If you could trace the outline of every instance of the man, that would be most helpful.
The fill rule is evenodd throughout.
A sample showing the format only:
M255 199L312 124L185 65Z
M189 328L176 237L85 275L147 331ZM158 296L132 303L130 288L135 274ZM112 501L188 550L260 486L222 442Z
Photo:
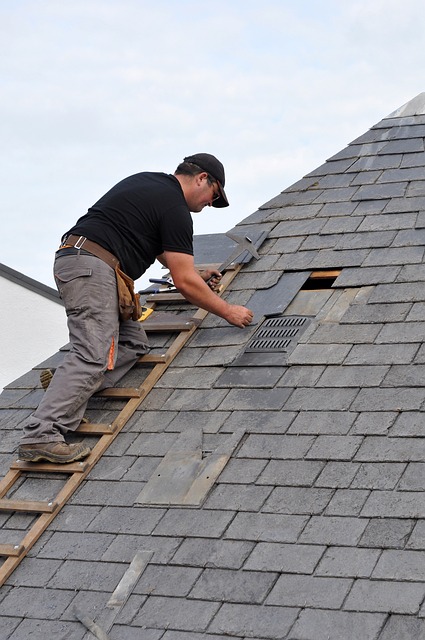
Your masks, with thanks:
M84 443L68 444L65 440L66 433L75 431L83 419L88 400L96 391L113 386L149 348L146 335L140 322L120 318L121 296L117 291L117 279L123 285L119 274L123 272L132 285L156 259L169 269L175 285L188 301L227 320L230 324L243 328L251 323L254 314L243 306L230 304L216 295L212 289L221 276L217 270L205 271L202 276L194 268L193 249L193 226L190 212L200 212L205 206L226 207L228 202L224 189L225 177L223 165L212 154L200 153L185 158L173 174L145 172L128 177L117 184L89 209L63 237L61 246L56 254L54 269L55 280L67 313L71 348L56 371L37 410L27 420L18 454L20 459L28 461L46 460L57 463L66 463L84 458L91 452ZM212 287L205 282L211 279Z

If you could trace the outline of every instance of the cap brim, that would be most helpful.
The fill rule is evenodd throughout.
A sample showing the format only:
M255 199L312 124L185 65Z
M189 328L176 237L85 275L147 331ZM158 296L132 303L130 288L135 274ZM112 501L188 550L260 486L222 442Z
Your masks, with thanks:
M212 202L212 206L216 208L223 208L229 206L229 203L227 197L223 188L221 184L217 181L218 186L220 191L220 197L215 200Z

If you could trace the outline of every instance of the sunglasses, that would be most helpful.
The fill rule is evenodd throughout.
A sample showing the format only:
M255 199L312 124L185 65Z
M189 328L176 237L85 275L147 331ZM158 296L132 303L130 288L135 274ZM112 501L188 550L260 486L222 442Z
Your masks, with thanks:
M221 193L218 184L218 182L209 175L208 175L207 179L210 186L213 186L214 190L213 195L212 201L216 201L217 200L221 197ZM214 188L216 185L217 189L215 188Z

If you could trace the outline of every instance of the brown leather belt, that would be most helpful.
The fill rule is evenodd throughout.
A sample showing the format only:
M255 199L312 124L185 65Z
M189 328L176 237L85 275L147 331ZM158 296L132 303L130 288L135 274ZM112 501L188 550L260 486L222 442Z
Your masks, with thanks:
M82 236L71 235L66 237L63 243L60 247L60 249L68 248L83 249L104 261L108 265L115 270L118 265L119 268L119 260L111 253L98 244Z

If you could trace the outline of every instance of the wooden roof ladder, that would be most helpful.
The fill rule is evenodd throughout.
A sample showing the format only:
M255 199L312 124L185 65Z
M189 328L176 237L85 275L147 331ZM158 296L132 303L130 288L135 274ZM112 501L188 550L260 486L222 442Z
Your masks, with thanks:
M152 367L138 388L116 388L106 389L99 394L103 397L128 400L111 424L82 423L75 433L99 437L89 456L83 461L66 464L40 463L25 462L18 459L11 464L8 472L0 482L0 512L9 512L31 514L34 518L23 538L17 543L0 544L0 556L6 558L0 568L0 586L2 586L81 484L127 423L208 313L199 308L192 317L181 320L181 316L163 312L158 312L150 315L143 325L147 332L163 331L177 334L165 353L152 353L142 356L139 361ZM32 474L58 474L65 475L64 483L55 498L47 500L21 500L7 497L8 493L19 487L19 482ZM185 302L180 294L168 293L151 294L146 304L154 308L164 302ZM222 278L220 295L224 292L242 267L236 263Z

